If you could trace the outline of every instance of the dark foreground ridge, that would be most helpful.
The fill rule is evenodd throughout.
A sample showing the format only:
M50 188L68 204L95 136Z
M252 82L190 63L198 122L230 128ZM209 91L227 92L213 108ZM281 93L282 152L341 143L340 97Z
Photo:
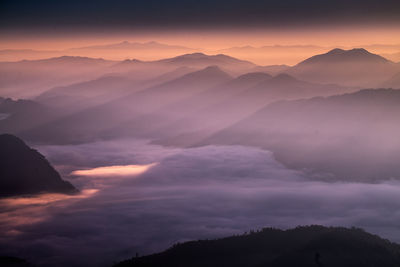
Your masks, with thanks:
M0 256L0 266L5 267L35 267L35 266L23 259L18 258L16 257Z
M133 258L117 264L118 267L129 266L156 266L171 267L230 266L256 267L260 266L271 267L307 267L317 266L330 267L381 266L379 267L400 266L400 245L391 242L357 228L329 227L318 226L314 225L294 228L289 230L283 230L268 228L247 234L220 239L193 241L175 245L163 252L147 256Z
M13 196L27 194L34 194L42 192L73 193L77 192L77 189L67 181L62 180L59 174L50 164L43 155L28 146L20 139L15 136L8 134L0 134L0 197Z

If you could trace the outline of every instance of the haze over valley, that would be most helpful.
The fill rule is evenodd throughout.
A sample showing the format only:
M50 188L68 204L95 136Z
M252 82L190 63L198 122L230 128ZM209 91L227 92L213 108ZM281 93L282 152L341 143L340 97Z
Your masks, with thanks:
M398 4L387 0L377 6L371 1L360 6L360 1L340 1L323 6L310 0L300 7L293 0L285 8L275 0L268 7L255 1L208 2L192 6L177 0L168 5L153 1L156 8L145 3L107 3L101 0L96 7L74 1L57 6L41 1L36 5L25 2L19 7L6 0L1 7L4 16L0 25L0 101L0 266L160 266L220 266L224 264L235 266L310 266L359 266L367 262L361 255L368 255L368 266L397 266L400 261L400 229L398 224L400 203L400 125L400 50Z

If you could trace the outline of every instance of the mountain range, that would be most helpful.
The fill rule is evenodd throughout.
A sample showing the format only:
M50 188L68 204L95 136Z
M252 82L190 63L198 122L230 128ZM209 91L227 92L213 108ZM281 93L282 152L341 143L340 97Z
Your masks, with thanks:
M54 58L38 60L25 60L17 62L0 62L0 92L2 96L21 98L28 98L35 97L55 87L65 86L97 79L103 76L123 76L129 79L144 82L155 79L161 75L172 72L178 68L189 68L196 70L215 65L231 75L236 76L251 72L266 72L273 75L281 73L287 73L301 80L319 83L331 83L362 88L384 86L395 75L400 72L400 64L392 62L380 56L371 53L363 49L344 50L340 49L334 49L324 54L316 55L303 61L292 67L284 65L258 66L248 61L237 59L223 54L211 55L200 53L185 54L160 60L146 61L135 60L115 61L106 60L99 58L77 57L65 56Z
M399 156L400 143L394 136L400 135L400 128L396 122L400 113L399 103L400 99L400 90L386 89L370 89L347 94L298 100L276 102L266 106L235 124L224 129L197 145L214 144L255 146L273 151L276 158L287 166L308 172L312 178L314 173L316 179L331 180L359 181L368 182L400 177L400 169L396 161Z

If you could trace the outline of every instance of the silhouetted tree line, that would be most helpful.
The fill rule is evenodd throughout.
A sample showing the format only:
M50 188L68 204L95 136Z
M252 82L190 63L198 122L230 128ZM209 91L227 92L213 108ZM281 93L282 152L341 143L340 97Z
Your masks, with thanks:
M230 266L257 267L265 266L278 267L307 267L313 266L334 267L377 266L381 267L390 266L400 266L400 245L391 242L358 228L328 227L313 225L311 226L303 226L288 230L283 230L272 228L268 228L226 238L211 240L201 240L175 244L175 245L163 252L151 255L133 258L117 264L118 267L128 266L143 267L159 266L170 267Z

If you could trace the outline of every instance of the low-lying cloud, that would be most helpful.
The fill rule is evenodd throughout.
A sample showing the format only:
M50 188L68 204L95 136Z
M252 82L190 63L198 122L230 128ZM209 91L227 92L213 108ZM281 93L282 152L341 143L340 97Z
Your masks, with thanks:
M127 176L138 175L143 173L153 166L157 164L155 163L151 164L143 165L120 165L108 166L98 167L90 169L77 170L72 172L71 175L82 176L100 177Z
M1 227L12 234L0 238L0 249L6 254L24 257L36 263L51 266L106 266L116 261L133 256L137 253L141 255L162 250L177 242L202 238L215 238L270 226L284 228L307 224L354 226L361 227L395 241L400 241L400 230L398 223L400 216L400 182L391 181L375 184L349 183L328 183L309 180L300 172L287 169L275 160L270 152L258 149L238 146L211 146L188 149L168 149L139 142L126 140L73 146L39 147L55 165L76 168L105 166L104 162L115 165L130 165L158 163L133 179L126 177L109 177L105 180L88 177L70 177L72 182L78 183L81 189L99 189L88 198L75 199L67 205L55 205L51 203L32 203L36 211L26 216L47 218L31 224L14 224L8 221L1 221ZM18 211L18 206L4 208L4 214ZM77 159L78 165L68 159L74 159L77 153L83 160Z

